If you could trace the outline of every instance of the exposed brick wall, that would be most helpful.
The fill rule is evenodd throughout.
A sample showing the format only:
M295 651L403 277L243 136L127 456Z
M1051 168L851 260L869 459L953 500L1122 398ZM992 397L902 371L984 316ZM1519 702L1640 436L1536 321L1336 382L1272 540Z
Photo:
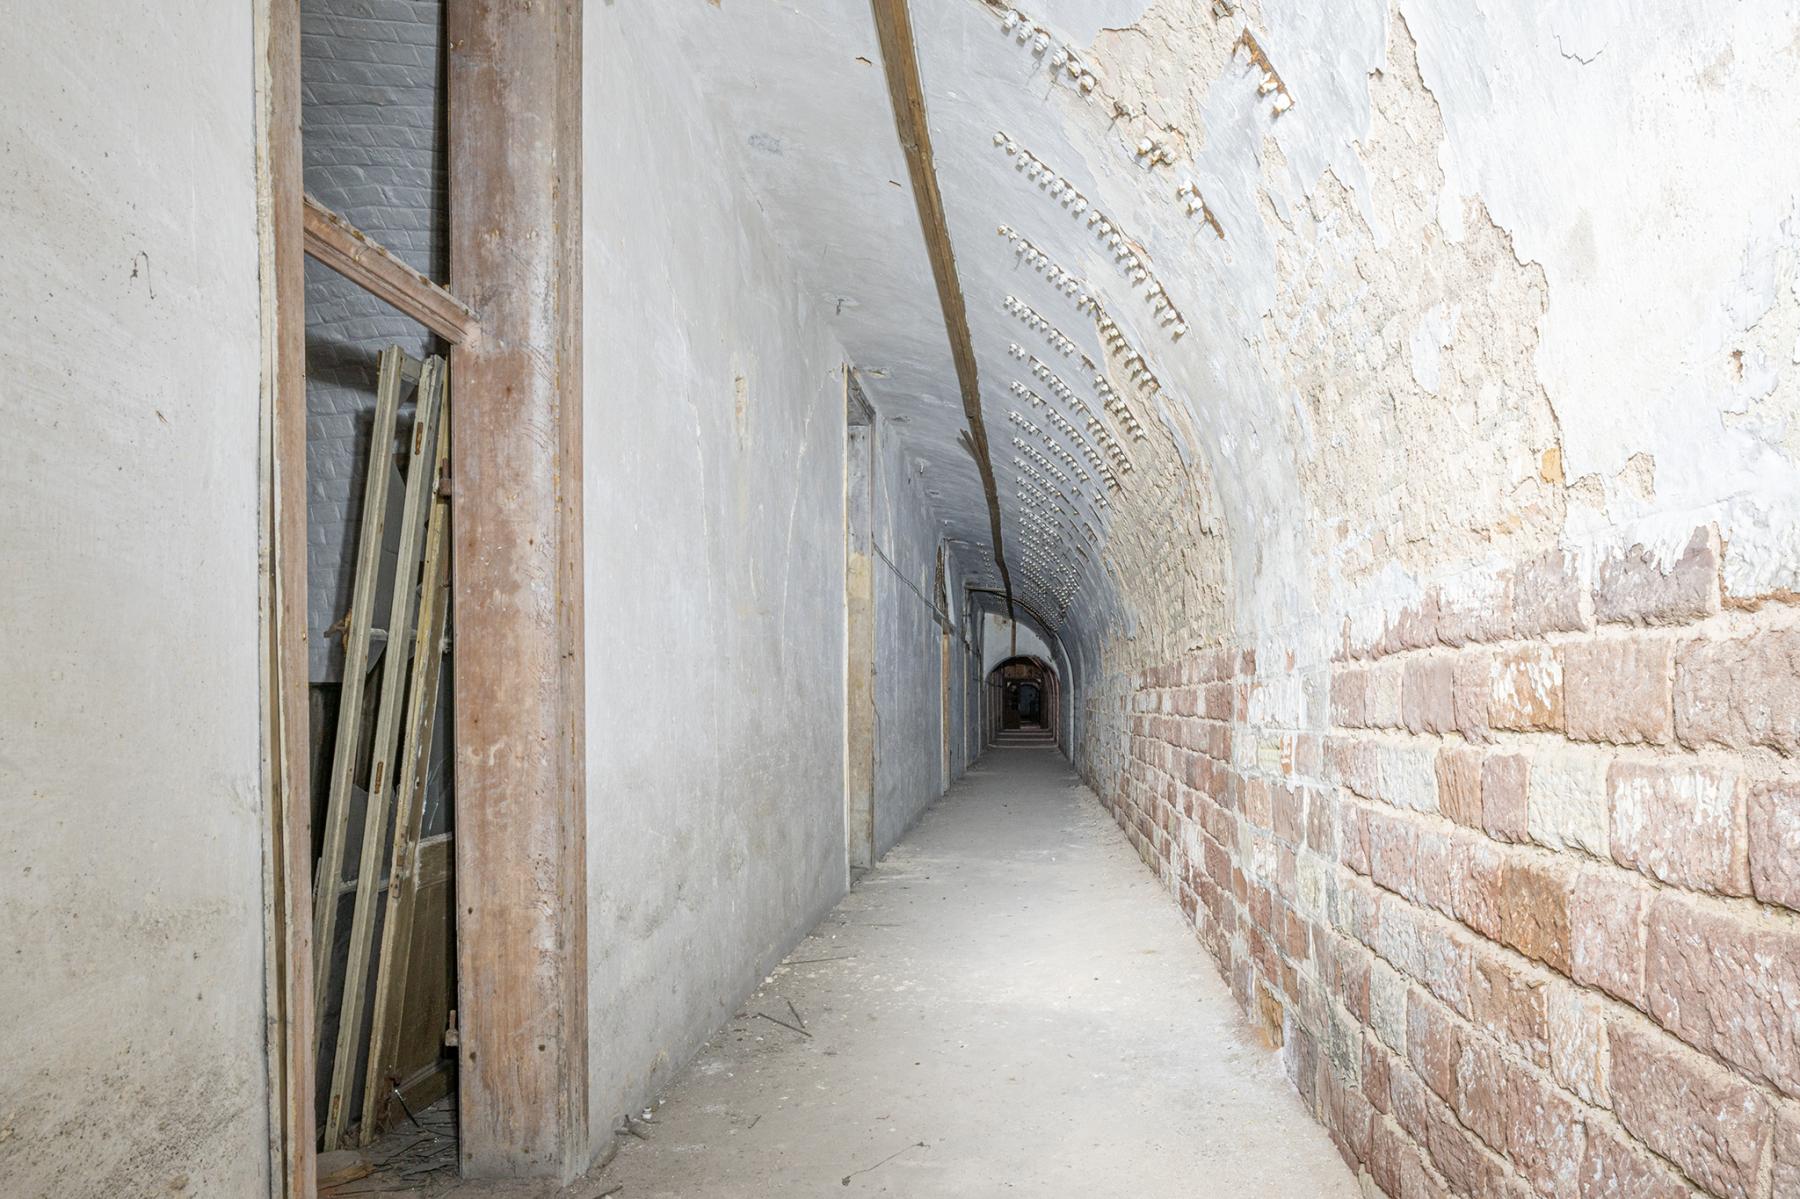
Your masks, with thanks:
M302 0L303 173L307 190L421 271L441 280L447 277L447 184L441 78L442 0ZM341 672L341 640L325 633L349 608L379 351L394 343L417 357L435 350L429 331L310 259L306 265L310 669L313 682L337 681Z
M1249 1016L1280 1047L1289 1076L1354 1169L1394 1199L1448 1195L1796 1199L1800 1192L1800 610L1778 605L1751 611L1721 607L1717 535L1704 528L1670 564L1641 551L1549 554L1503 571L1477 602L1453 600L1447 586L1398 611L1356 614L1329 662L1259 649L1212 649L1127 679L1094 702L1087 770L1132 843L1175 895ZM1301 684L1327 702L1310 729L1262 722L1260 695Z

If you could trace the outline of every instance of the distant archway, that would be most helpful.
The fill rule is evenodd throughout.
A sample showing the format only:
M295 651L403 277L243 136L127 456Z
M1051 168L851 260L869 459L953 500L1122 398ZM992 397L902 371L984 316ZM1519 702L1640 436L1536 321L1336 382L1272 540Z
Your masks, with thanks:
M1004 738L1010 742L1036 733L1061 747L1061 683L1055 667L1034 655L1020 655L1002 661L988 674L986 691L986 746Z

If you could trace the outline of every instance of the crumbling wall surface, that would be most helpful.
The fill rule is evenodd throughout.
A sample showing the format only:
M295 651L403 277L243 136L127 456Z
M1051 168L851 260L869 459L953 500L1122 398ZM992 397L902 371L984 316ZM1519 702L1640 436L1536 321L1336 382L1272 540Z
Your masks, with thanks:
M585 264L587 724L591 1118L600 1145L619 1118L658 1092L776 962L845 891L845 355L803 292L755 197L734 181L736 145L720 132L722 116L684 65L666 13L642 6L590 6L586 12ZM909 669L904 695L883 692L884 768L909 762L907 805L937 795L940 753L940 633L920 595L932 589L937 547L897 449L884 457L875 508L878 542L900 572L876 562L883 606L899 620L882 644L881 672Z
M264 972L258 624L258 408L260 353L252 26L250 6L17 5L0 56L0 512L0 910L0 1192L18 1196L263 1195L269 1169Z
M1800 130L1800 18L1783 5L1593 4L1565 10L1424 3L1197 5L1156 0L1087 44L1108 126L1061 92L1051 105L1087 148L1085 193L1136 224L1148 262L1194 328L1154 356L1166 389L1191 411L1230 546L1229 625L1169 653L1138 571L1116 574L1116 622L1073 632L1090 665L1077 761L1181 905L1350 1164L1383 1195L1783 1198L1800 1194L1800 748L1800 411L1800 161L1768 151ZM1168 162L1129 161L1139 137L1169 148ZM1150 511L1112 532L1155 542ZM1055 144L1021 117L1007 134ZM1176 200L1184 181L1204 200L1190 215Z

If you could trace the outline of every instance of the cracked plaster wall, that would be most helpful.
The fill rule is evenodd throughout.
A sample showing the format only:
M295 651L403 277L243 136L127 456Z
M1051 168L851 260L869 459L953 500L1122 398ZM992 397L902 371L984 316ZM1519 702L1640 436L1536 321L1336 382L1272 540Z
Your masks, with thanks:
M1697 522L1717 520L1726 539L1726 585L1741 600L1791 589L1800 560L1795 547L1796 168L1765 153L1796 127L1794 9L1784 4L1739 5L1725 21L1702 20L1698 6L1665 4L1647 21L1615 5L1471 12L1463 6L1250 4L1223 16L1210 4L1145 3L1106 13L1104 29L1074 3L1028 9L1079 46L1101 82L1094 96L1044 83L1048 68L1032 63L1007 130L1077 179L1045 146L1079 152L1095 201L1120 214L1195 330L1152 354L1170 392L1185 400L1231 547L1230 597L1211 621L1175 621L1175 640L1252 639L1272 631L1323 652L1337 616L1559 541L1597 547L1642 540L1672 554ZM1132 663L1165 653L1141 628L1167 619L1169 578L1137 568L1110 585L1124 611L1075 631ZM1108 549L1116 561L1153 556L1172 537L1151 514L1115 517ZM1174 190L1194 181L1224 238L1180 211ZM1240 37L1247 28L1282 86L1269 94ZM1146 169L1131 149L1145 135L1167 145L1171 161ZM996 59L1022 55L997 28L987 29ZM1187 573L1202 596L1219 586L1201 570ZM981 5L948 6L991 19Z

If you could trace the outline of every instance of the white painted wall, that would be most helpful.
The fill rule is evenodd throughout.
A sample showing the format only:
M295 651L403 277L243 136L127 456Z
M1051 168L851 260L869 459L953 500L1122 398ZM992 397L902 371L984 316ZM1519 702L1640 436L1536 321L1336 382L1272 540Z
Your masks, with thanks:
M258 431L260 352L251 5L12 5L0 54L0 454L0 984L0 1192L18 1196L263 1195L268 1175L258 654Z
M940 747L942 732L942 630L935 587L938 535L924 494L935 480L897 436L898 427L883 419L878 428L874 512L876 627L876 855L888 851L943 789Z
M599 1144L622 1114L652 1096L847 887L844 818L844 352L798 287L786 252L771 236L758 203L733 173L738 148L720 137L717 111L677 55L663 13L643 6L586 9L585 284L588 715L592 1121ZM939 788L939 634L923 603L878 559L884 847ZM921 592L930 589L936 550L916 490L885 452L875 498L876 540Z

